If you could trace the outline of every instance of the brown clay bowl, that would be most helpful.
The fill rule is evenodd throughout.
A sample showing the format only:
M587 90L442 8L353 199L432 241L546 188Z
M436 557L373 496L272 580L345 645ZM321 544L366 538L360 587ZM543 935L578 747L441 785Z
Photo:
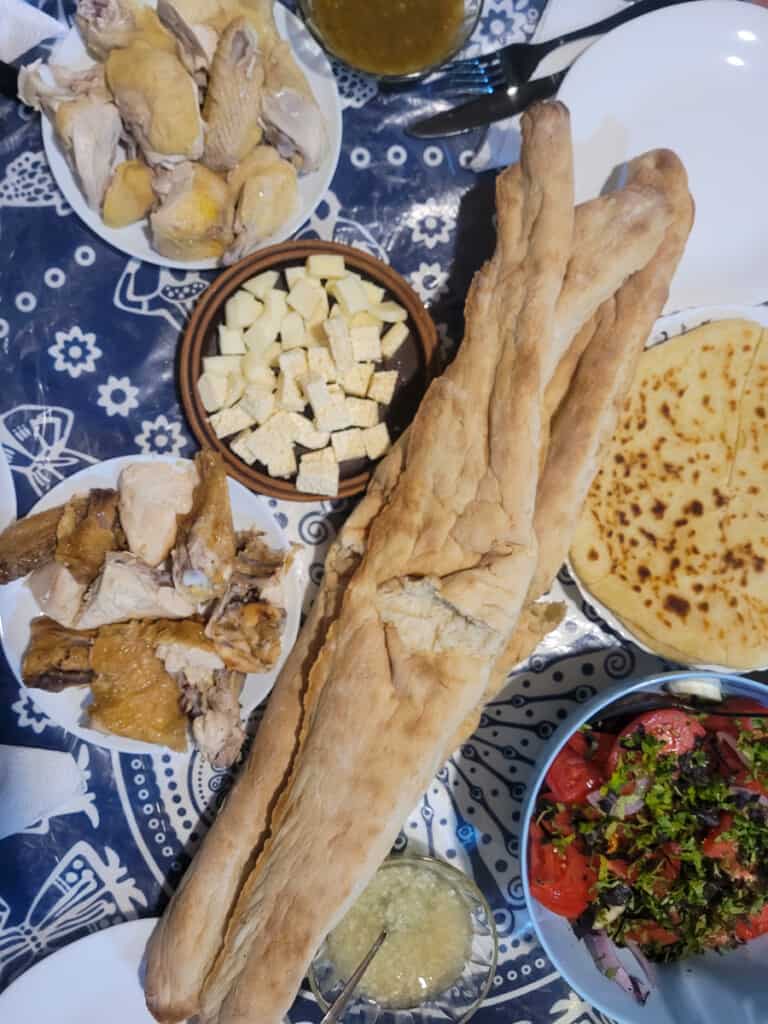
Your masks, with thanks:
M182 404L191 429L201 446L213 448L223 456L228 474L253 491L285 500L316 501L323 497L297 491L293 480L273 478L256 464L250 466L232 452L226 440L218 439L208 422L208 416L198 396L196 383L202 372L202 358L217 353L217 328L223 322L225 303L247 279L268 270L281 270L304 263L309 254L335 253L342 254L348 266L387 291L387 298L393 299L407 310L409 336L392 359L383 361L381 369L396 369L399 374L397 388L384 418L393 442L405 430L413 418L430 380L437 339L434 323L413 289L390 266L358 249L337 243L314 240L288 241L263 249L223 271L204 293L194 310L183 335L178 355L178 367ZM339 497L348 497L360 493L366 488L375 464L372 460L361 459L340 463Z

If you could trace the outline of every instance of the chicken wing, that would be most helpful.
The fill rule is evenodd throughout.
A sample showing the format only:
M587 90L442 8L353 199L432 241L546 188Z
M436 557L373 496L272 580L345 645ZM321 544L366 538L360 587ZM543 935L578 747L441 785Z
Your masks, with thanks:
M30 625L30 639L23 657L21 669L23 682L28 686L52 692L58 692L69 687L87 685L92 679L94 674L90 664L91 649L95 635L92 631L77 631L63 627L50 618L44 616L33 619Z
M257 33L245 18L236 18L227 28L220 39L213 62L203 114L207 127L203 159L206 165L217 171L231 170L261 141L262 131L260 105L264 74L263 57Z
M0 584L5 584L21 577L53 560L56 549L59 524L67 509L74 507L84 511L87 505L87 497L75 497L66 504L28 516L9 525L0 535Z
M208 75L218 43L219 37L215 29L201 22L197 23L188 20L180 3L176 0L158 0L157 14L162 24L176 38L176 52L183 65L192 75L199 86L203 88L207 85Z

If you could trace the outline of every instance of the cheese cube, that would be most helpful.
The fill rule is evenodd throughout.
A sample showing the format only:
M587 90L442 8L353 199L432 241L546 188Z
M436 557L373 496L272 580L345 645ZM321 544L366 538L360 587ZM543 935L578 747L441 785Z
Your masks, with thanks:
M330 404L331 398L326 382L320 375L314 372L309 372L304 384L304 388L307 398L315 416Z
M296 481L296 489L305 493L324 495L334 497L338 495L339 475L338 463L327 460L308 460L306 456L300 460L298 475Z
M304 322L300 314L296 312L289 312L282 320L280 328L280 334L283 350L288 351L292 349L300 348L305 345L305 329Z
M299 279L307 276L307 270L305 266L301 266L297 266L286 268L285 275L289 289L293 288Z
M318 431L331 433L338 430L343 430L353 425L347 403L348 399L332 396L328 404L324 406L315 413L315 424ZM354 399L351 401L360 401Z
M295 413L287 413L288 421L287 429L290 433L292 441L310 449L322 449L329 443L329 436L328 432L319 431L314 428L311 421L301 414Z
M205 409L209 412L214 412L222 407L226 401L228 380L226 376L205 372L199 378L197 384L198 394Z
M284 411L302 412L306 406L306 402L293 375L281 373L278 380L277 395L277 408Z
M384 299L385 293L385 289L376 285L371 282L363 280L362 284L370 305L371 304L380 304Z
M241 287L245 289L257 298L263 300L268 293L273 289L278 280L279 274L275 271L266 271L246 281Z
M276 445L272 450L271 456L266 464L269 475L275 477L289 477L295 474L297 469L295 454L291 445Z
M223 355L244 355L246 350L243 338L243 334L242 330L228 327L224 325L218 326L219 350Z
M278 357L278 363L281 371L284 375L292 377L296 379L307 375L308 371L307 354L304 350L299 348L284 352Z
M373 427L361 431L363 441L368 458L374 460L380 458L389 449L391 442L386 424L382 422Z
M354 314L350 319L349 324L350 328L367 326L376 328L379 334L381 330L381 322L366 311Z
M280 327L281 319L269 314L265 311L246 331L244 335L244 341L248 350L259 353L264 352L276 340Z
M383 336L381 340L381 349L383 358L388 359L392 357L398 350L408 337L409 333L408 329L404 323L400 322L394 324Z
M238 405L231 408L225 408L209 417L209 422L217 437L222 438L241 431L253 425L254 418Z
M278 366L279 357L282 353L282 348L280 344L276 342L274 342L261 352L261 359L268 367L275 368Z
M373 400L350 397L345 400L345 403L350 421L348 425L362 427L370 427L375 426L378 422L379 416L377 403Z
M310 347L313 345L323 345L327 342L323 324L329 313L329 307L328 296L324 288L320 290L318 302L310 319L306 320L306 347Z
M287 293L279 289L272 289L266 296L264 302L264 315L268 316L276 320L279 326L287 312Z
M236 372L240 370L242 356L232 355L224 356L212 356L203 358L203 368L205 373L225 375L231 372Z
M395 323L407 320L407 312L402 306L392 301L370 305L369 310L370 314L382 322Z
M239 400L243 393L245 388L245 380L240 372L234 372L227 375L226 379L227 383L227 392L224 405L229 407Z
M381 361L381 347L378 327L365 326L351 327L349 332L354 358L357 362L372 361Z
M322 285L314 279L309 277L304 277L297 281L287 296L287 302L290 307L297 312L306 320L311 319L321 299Z
M353 367L356 361L349 331L346 324L340 317L336 319L329 319L325 321L325 330L333 358L338 370L342 374Z
M383 371L374 373L368 391L368 397L378 402L383 405L388 405L392 400L396 386L398 377L398 371Z
M269 368L258 354L252 352L248 352L242 361L241 370L248 384L259 384L273 390L276 384L274 373Z
M347 273L343 256L339 254L327 253L329 254L313 254L308 257L306 264L307 273L314 278L331 279L340 279L345 277Z
M277 436L271 425L271 419L251 433L247 440L247 447L253 461L259 461L266 467L273 451L277 447L284 446L287 442Z
M341 307L338 303L334 303L329 312L328 317L330 319L339 319L346 320L345 315Z
M359 278L349 275L334 282L333 293L337 299L344 313L349 316L365 311L369 305L367 296Z
M354 428L336 432L331 435L331 442L338 462L359 458L363 458L367 455L362 435L364 431Z
M346 394L356 396L362 398L366 397L373 372L373 363L358 363L350 370L342 376L341 381L342 387Z
M332 400L335 398L340 399L344 399L345 393L343 389L339 383L328 383L328 392Z
M241 459L249 465L256 461L256 457L250 446L250 441L254 432L251 430L244 430L231 441L229 443L231 450Z
M239 290L228 299L225 305L225 318L226 326L232 329L241 329L248 328L258 318L262 311L262 305L254 296L247 291Z
M319 450L309 451L302 454L301 458L307 465L319 462L328 461L335 464L337 460L333 449L330 445Z
M337 378L337 369L328 349L321 347L307 349L307 355L308 373L319 376L325 381L335 381ZM362 393L363 397L367 391L363 391Z
M265 388L258 385L250 385L245 391L240 401L239 406L252 416L254 421L260 425L266 422L272 415L275 410L275 395L271 388Z

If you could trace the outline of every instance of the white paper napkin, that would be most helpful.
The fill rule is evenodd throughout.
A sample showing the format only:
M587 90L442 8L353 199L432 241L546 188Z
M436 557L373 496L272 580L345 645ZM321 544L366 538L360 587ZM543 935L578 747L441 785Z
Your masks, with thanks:
M629 6L625 0L549 0L542 14L533 37L533 42L540 42L555 38L573 30L597 21ZM519 125L519 115L512 118L490 125L483 142L470 164L472 170L479 172L505 166L516 161L519 157L520 142ZM537 78L553 73L566 67L593 42L594 38L568 44L559 48L542 61L533 74Z
M59 35L67 31L67 26L22 0L0 0L0 60L9 63L15 61L25 53L45 40Z
M86 776L70 753L64 752L0 745L0 840L29 828L55 815L78 809L87 790Z

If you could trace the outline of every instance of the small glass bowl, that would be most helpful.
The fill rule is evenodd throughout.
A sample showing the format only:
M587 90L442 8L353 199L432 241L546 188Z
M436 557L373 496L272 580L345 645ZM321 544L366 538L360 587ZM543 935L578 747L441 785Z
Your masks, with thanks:
M461 23L451 46L439 61L403 74L395 74L377 73L354 64L335 51L315 22L313 14L313 0L298 0L297 10L310 33L330 57L348 67L381 83L392 85L405 84L424 78L455 57L467 43L475 30L483 9L484 0L464 0L464 11Z
M355 992L340 1019L347 1024L462 1024L469 1019L485 999L494 978L498 954L498 940L493 915L487 902L475 883L455 867L430 856L394 855L386 860L380 870L406 865L432 872L453 889L465 903L471 919L471 945L462 973L452 986L416 1007L407 1009L393 1009L382 1005L363 993ZM340 993L346 980L338 974L325 940L309 968L308 978L311 988L322 1010L326 1012Z

